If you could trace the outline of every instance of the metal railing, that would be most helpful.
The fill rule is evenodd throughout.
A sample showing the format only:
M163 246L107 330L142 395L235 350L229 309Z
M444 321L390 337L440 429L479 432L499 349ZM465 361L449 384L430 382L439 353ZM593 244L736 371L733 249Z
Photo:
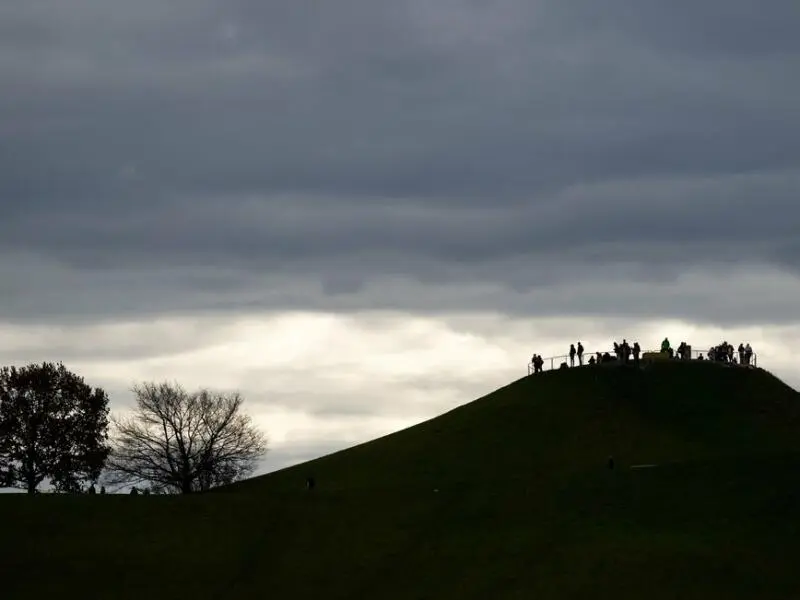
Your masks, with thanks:
M542 357L543 362L542 366L543 370L555 370L560 367L562 363L566 363L568 368L572 368L569 354L546 357ZM677 351L673 348L674 354L672 360L708 360L708 350L696 350L692 348L689 356L682 359L677 356ZM735 364L747 366L757 367L757 353L752 353L749 362L741 360L738 351L734 350L733 356ZM576 354L574 368L590 365L589 360L593 355L597 361L598 352L584 353L583 358L582 366ZM643 350L640 357L652 353L660 354L660 349ZM616 361L616 356L612 349L599 352L601 356L607 353ZM534 365L530 361L527 366L528 375L534 374ZM731 364L726 360L715 360L712 362L718 362L724 364Z

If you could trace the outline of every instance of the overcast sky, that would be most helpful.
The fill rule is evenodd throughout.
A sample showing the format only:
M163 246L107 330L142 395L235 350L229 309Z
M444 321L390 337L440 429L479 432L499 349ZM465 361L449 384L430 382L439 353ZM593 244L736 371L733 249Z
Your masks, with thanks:
M526 373L530 353L561 354L578 339L592 352L624 337L655 348L664 336L705 349L721 341L751 341L762 365L798 388L797 358L800 341L800 4L795 0L538 0L393 0L283 1L259 0L0 0L0 362L10 364L58 360L111 394L113 411L124 411L131 403L130 385L145 380L176 380L189 388L240 389L272 448L262 470L275 469L408 426L482 395Z

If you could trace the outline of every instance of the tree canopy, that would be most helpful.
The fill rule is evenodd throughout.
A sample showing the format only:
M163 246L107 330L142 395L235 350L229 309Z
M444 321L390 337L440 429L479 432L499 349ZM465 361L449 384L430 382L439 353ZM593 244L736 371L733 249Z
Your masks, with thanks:
M33 494L42 482L49 480L58 491L79 491L85 482L97 482L109 452L107 441L108 419L108 395L100 388L91 388L82 378L66 369L64 364L44 363L21 367L3 367L0 371L0 487L22 487Z
M114 430L112 450L108 463L109 481L115 484L150 484L155 490L187 494L234 482L251 474L266 451L266 438L253 424L251 418L240 411L244 399L237 393L218 393L203 389L191 394L178 384L162 383L146 383L133 387L137 406L131 416L112 419Z

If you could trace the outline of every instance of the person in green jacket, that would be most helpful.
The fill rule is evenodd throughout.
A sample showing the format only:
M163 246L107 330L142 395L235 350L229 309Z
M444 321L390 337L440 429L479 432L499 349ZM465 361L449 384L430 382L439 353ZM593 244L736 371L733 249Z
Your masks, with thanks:
M673 358L673 351L671 348L669 340L665 336L665 338L662 343L661 347L661 351L662 353L666 353L670 357L668 358Z

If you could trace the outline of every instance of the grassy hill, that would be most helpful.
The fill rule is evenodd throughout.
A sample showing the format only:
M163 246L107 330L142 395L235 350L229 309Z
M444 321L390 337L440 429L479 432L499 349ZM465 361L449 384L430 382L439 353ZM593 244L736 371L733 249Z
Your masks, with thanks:
M393 599L632 598L800 598L800 466L800 395L763 370L735 369L705 362L656 364L645 370L602 366L549 372L519 380L485 397L422 424L338 453L204 495L189 497L71 496L0 496L2 598L32 598L79 594L100 598L389 598ZM312 494L304 491L305 475L313 473L319 486ZM605 464L612 453L618 466L612 471Z

